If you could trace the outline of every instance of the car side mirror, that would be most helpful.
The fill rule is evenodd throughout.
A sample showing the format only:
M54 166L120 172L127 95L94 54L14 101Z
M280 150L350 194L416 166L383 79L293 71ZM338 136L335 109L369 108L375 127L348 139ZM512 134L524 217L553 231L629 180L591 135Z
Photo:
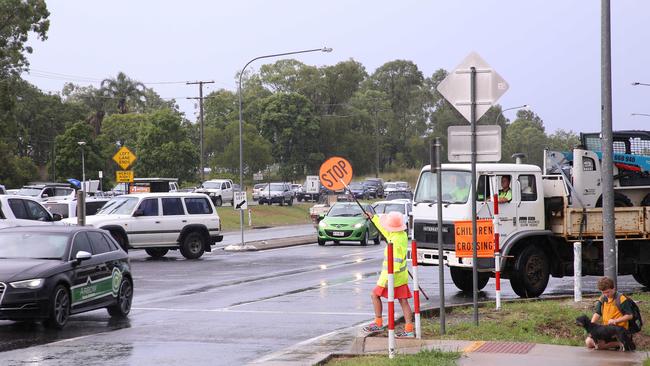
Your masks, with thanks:
M50 196L46 193L44 193L40 196L43 198L47 198Z
M141 209L137 209L133 214L134 217L144 216L144 211Z
M53 213L52 216L52 221L58 221L62 220L62 216L61 215L57 213Z
M90 259L92 257L91 253L84 251L78 251L75 257L77 264L80 264L82 261Z

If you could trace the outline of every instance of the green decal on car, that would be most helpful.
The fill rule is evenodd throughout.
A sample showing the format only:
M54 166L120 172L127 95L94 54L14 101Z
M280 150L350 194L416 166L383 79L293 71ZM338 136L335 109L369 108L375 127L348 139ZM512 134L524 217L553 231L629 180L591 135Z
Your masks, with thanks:
M72 297L72 304L75 305L90 301L109 295L116 297L118 294L123 275L121 271L118 268L114 268L111 276L104 277L93 281L89 276L85 283L71 287Z
M121 283L123 275L119 268L115 267L113 268L112 277L112 293L114 297L117 297L119 293Z

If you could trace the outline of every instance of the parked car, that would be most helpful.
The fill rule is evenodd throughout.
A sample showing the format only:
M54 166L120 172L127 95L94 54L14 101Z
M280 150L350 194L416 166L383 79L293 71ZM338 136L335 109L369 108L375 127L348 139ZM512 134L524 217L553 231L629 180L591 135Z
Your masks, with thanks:
M78 201L76 200L50 200L43 202L43 206L53 214L55 213L61 215L62 218L68 218L77 217L77 211ZM86 216L93 216L111 199L107 197L86 197L85 203L86 209Z
M392 192L386 195L385 200L398 200L403 199L412 200L413 198L413 193L410 191L395 191L397 192Z
M353 182L349 184L349 190L347 190L342 194L337 197L339 201L343 201L350 200L351 196L354 196L354 198L368 200L371 195L369 185L367 185L362 182Z
M214 179L203 182L201 186L195 190L195 193L202 193L208 195L214 204L216 206L220 206L225 202L233 204L234 198L234 189L232 180L228 179Z
M319 184L319 191L314 193L315 192L307 193L307 182L306 180L296 195L296 199L299 201L318 201L322 195L326 195L329 191L321 184Z
M372 239L377 246L380 242L380 238L378 230L375 227L363 214L363 212L357 203L347 202L336 202L327 213L320 221L318 225L318 244L322 246L328 241L334 241L335 244L341 241L359 241L361 245L366 245ZM364 210L371 214L375 213L373 207L364 203Z
M259 199L260 193L267 184L268 183L259 183L254 185L252 193L252 197L254 201L258 201Z
M7 190L6 190L5 186L0 184L0 193L1 195L5 195L7 194Z
M196 259L202 256L205 251L211 251L211 245L223 240L220 219L212 203L205 194L191 193L144 193L119 196L108 201L97 214L86 218L86 225L104 229L110 232L115 239L126 252L129 248L144 249L151 257L162 257L170 250L180 250L181 254L188 259ZM76 224L76 219L69 218L64 220L67 224Z
M366 178L365 183L368 187L370 193L373 198L385 197L384 196L383 179L379 178Z
M377 202L372 205L374 209L377 214L386 214L390 212L398 212L402 214L404 218L404 222L407 228L406 231L410 235L410 228L409 217L412 211L412 201L407 199L399 199L397 200L385 201L381 201Z
M0 320L45 320L45 326L60 329L65 326L71 315L103 308L107 309L110 317L126 317L130 312L133 295L133 283L128 256L105 231L86 227L56 226L34 226L1 229L0 237Z
M68 183L34 183L23 186L15 195L32 197L40 201L44 201L50 198L56 197L59 198L70 197L74 195L74 190Z
M293 204L294 194L289 183L271 183L266 186L260 191L259 204L266 204L270 205L274 203L278 203L282 207L285 203L290 206Z
M60 221L62 219L61 215L56 213L52 214L35 198L24 196L0 195L0 227L28 226L39 225L63 225Z

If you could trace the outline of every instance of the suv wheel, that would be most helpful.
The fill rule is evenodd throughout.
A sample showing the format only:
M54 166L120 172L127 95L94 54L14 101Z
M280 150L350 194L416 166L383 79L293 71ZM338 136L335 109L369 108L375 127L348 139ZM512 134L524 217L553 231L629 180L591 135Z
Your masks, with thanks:
M111 235L123 250L128 253L128 241L124 234L121 233L117 231L110 231Z
M282 206L284 206L284 198L283 196L280 200L280 201L279 205Z
M292 206L293 204L293 197L291 197L288 202L288 206Z
M215 206L222 206L223 202L221 197L220 196L215 198L215 203L214 201Z
M71 303L70 294L67 288L63 285L59 284L55 288L52 294L50 305L49 313L48 317L44 323L45 326L49 328L62 329L66 324L70 316L70 307Z
M191 232L186 235L180 247L181 254L188 259L198 259L203 255L204 251L204 239L202 235L198 232Z
M165 256L167 254L168 250L167 248L147 248L145 250L148 255L154 258L161 258Z
M120 285L117 298L117 304L107 307L107 311L111 317L115 317L124 318L129 314L131 307L133 295L133 286L130 279L126 277L124 277Z

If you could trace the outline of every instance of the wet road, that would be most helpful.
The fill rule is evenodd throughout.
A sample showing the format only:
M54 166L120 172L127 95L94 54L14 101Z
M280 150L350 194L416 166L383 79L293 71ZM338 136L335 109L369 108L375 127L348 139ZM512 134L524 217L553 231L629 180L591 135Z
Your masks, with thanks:
M266 251L233 253L217 250L196 261L187 261L174 251L162 260L152 260L139 250L131 253L135 285L134 309L127 321L111 321L104 310L74 316L64 331L58 332L46 330L39 324L0 322L0 365L68 365L224 365L243 364L300 342L329 332L365 322L373 317L369 294L374 285L382 259L382 247L374 246L342 245L321 247L314 244ZM437 267L421 267L420 277L433 305L438 305ZM572 278L552 279L546 294L571 294L573 289ZM472 299L455 290L448 273L445 278L447 303L465 303ZM629 276L619 279L621 291L641 289ZM480 297L493 297L494 284L492 279ZM514 297L507 280L502 287L505 298ZM584 288L595 287L595 278L586 278Z

